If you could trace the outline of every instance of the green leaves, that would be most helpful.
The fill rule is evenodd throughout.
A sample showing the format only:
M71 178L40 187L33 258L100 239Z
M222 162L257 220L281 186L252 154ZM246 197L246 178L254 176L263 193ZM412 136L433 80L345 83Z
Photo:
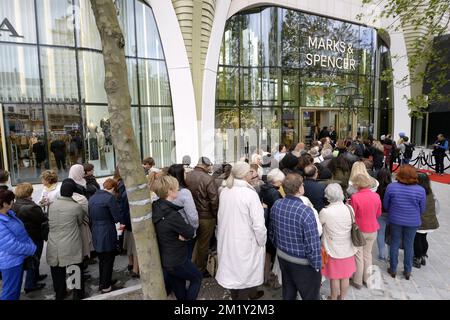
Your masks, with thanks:
M427 110L429 104L439 102L450 102L450 97L442 94L442 88L449 83L448 75L450 68L448 61L449 52L448 48L442 48L434 43L434 39L445 34L450 24L450 0L387 0L383 1L377 0L362 0L363 5L372 5L376 7L382 6L383 10L373 18L380 19L386 18L393 21L383 32L406 30L414 30L414 34L409 32L408 36L414 35L414 38L408 40L408 65L411 76L396 81L397 85L408 85L417 87L425 82L429 85L426 96L423 92L413 92L412 98L408 99L408 105L411 116L421 118ZM384 71L380 77L382 81L393 82L392 69ZM361 20L362 16L358 14L357 19Z

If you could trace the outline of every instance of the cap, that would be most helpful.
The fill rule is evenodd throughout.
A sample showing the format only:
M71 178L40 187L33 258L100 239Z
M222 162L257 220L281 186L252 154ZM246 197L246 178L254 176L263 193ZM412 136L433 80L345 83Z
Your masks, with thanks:
M191 157L188 155L184 155L186 156L183 156L182 160L182 164L185 165L190 165L191 163Z
M405 135L405 133L404 132L400 132L399 135L400 137L404 137Z
M205 157L200 157L198 163L199 164L205 165L208 166L212 166L213 164L210 160L209 158Z

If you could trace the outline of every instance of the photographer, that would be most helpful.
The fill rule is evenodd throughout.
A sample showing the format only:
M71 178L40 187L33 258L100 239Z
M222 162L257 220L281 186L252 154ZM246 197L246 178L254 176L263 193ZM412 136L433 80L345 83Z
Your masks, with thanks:
M436 174L438 174L442 176L444 175L444 162L445 154L448 149L448 141L444 136L442 133L437 136L437 140L432 146L434 149L432 153L435 158L436 164Z

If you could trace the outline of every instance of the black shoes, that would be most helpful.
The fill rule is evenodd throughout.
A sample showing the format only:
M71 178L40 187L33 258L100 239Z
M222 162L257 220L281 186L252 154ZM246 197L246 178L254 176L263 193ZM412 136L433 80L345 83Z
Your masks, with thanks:
M404 271L403 274L406 280L409 280L410 278L411 273L408 273Z
M422 264L422 259L424 258L418 258L414 257L413 260L413 266L416 268L421 268Z
M42 281L46 279L48 275L46 274L42 275L39 275L38 277L38 281L37 279L38 283L40 281Z
M387 270L388 274L390 274L392 278L395 278L396 276L396 272L392 271L389 267Z
M420 262L422 266L426 266L426 257L429 257L425 255L426 256L422 256L421 258L421 262Z
M47 284L38 283L36 286L36 287L29 289L24 289L25 293L27 294L34 291L42 290L46 285Z

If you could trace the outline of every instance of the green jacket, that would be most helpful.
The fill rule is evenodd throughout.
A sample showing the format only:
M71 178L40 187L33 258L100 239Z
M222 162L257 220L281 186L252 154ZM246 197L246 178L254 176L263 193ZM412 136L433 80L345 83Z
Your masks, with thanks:
M436 212L436 207L434 195L431 193L427 195L426 200L426 211L421 215L422 224L419 230L434 230L439 228L439 223L437 219Z

